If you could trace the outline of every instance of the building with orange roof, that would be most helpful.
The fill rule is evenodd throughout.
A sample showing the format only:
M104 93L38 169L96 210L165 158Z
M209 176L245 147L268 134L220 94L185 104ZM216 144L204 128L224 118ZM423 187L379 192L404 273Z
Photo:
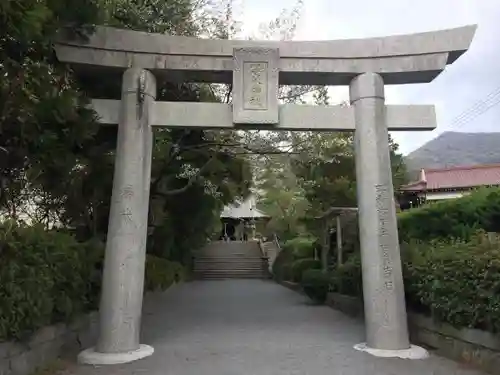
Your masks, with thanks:
M438 169L421 169L419 180L403 186L400 189L400 193L398 198L401 209L406 209L418 206L425 202L458 198L468 194L472 191L481 187L487 187L500 186L500 164L492 164L488 165L464 166Z

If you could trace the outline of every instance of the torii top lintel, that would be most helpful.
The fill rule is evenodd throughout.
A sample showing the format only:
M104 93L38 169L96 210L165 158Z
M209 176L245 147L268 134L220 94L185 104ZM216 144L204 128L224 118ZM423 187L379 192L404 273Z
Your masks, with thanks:
M162 75L172 80L220 83L232 83L234 50L249 48L259 48L277 51L278 55L279 84L346 85L357 75L366 72L376 72L382 76L386 84L424 83L432 81L447 65L452 63L469 48L476 30L476 24L458 28L405 35L360 39L325 41L279 41L219 40L157 34L98 26L88 41L76 40L59 40L55 47L59 61L75 64L78 69L98 68L123 70L131 66L140 67L151 70L156 75Z

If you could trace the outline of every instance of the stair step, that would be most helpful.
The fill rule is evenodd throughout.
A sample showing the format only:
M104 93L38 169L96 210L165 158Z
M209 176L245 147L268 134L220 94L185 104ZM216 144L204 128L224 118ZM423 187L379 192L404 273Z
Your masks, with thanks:
M236 248L232 249L201 249L196 252L205 253L260 253L260 249L247 249Z
M244 261L222 260L196 260L195 258L194 263L203 264L228 264L232 265L239 264L255 265L259 264L261 265L265 263L261 260L248 260Z
M239 269L225 270L217 269L212 270L206 269L208 270L197 270L193 271L196 273L207 274L263 274L265 270L253 270Z
M199 263L195 262L194 264L194 268L197 269L262 269L266 266L260 263L250 264L241 264L235 263L236 264L227 263Z
M196 275L205 277L206 276L249 276L262 277L266 274L265 273L261 271L260 272L240 271L242 272L236 271L231 272L227 271L195 271L194 274Z
M260 259L264 256L261 254L194 254L194 258L219 258L238 259Z
M228 273L224 272L226 273L194 273L194 276L199 279L220 278L262 278L263 280L267 276L263 273Z
M249 274L253 274L257 275L257 274L261 275L264 274L264 270L196 270L193 272L200 274Z
M256 264L240 264L234 263L236 264L224 263L194 263L194 267L198 267L213 268L217 269L218 268L246 268L257 269L261 269L266 266L260 263Z
M239 263L243 264L250 263L263 263L262 258L235 258L237 259L231 258L194 258L194 261L200 263L232 263L230 264Z
M194 259L199 260L222 260L235 261L239 262L247 260L258 261L262 261L262 257L258 256L205 256L207 255L200 256L199 255L194 257Z
M218 275L216 276L203 276L201 277L195 276L196 279L201 280L215 280L234 279L264 279L264 277L260 276L261 275L257 276L248 275L250 276L230 275Z
M240 242L236 241L226 242L213 242L194 254L194 277L201 279L224 279L241 278L264 279L268 277L266 264L263 260L263 255L257 242Z
M261 267L193 267L194 271L221 271L225 272L233 270L242 271L259 272L263 270L265 268Z
M223 272L229 272L233 271L242 272L246 271L251 272L261 272L265 269L262 267L237 267L219 268L221 267L213 268L205 268L203 267L199 268L195 267L194 270L197 271L197 270L201 271L216 272L220 271Z
M216 269L224 267L225 268L230 269L234 268L253 269L261 269L265 266L261 264L199 264L195 263L194 265L195 267L208 268Z

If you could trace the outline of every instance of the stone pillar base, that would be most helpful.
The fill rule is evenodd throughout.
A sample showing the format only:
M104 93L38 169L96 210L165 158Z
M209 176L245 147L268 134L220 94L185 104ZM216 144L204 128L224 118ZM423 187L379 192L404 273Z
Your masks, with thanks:
M363 343L354 345L354 349L368 353L376 357L387 358L415 359L425 359L429 357L428 351L421 347L413 345L411 345L409 349L395 350L389 350L377 349L368 347L366 343Z
M148 345L141 344L138 350L128 352L120 353L102 353L96 352L94 347L85 350L81 352L78 356L78 364L101 365L110 365L127 363L135 361L150 356L154 353L154 348Z

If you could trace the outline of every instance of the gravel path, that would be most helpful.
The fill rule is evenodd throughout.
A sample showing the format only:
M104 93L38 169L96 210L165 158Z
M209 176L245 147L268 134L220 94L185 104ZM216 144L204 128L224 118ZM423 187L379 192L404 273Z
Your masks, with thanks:
M75 368L74 373L80 375L145 374L154 375L365 375L480 375L475 371L469 370L454 362L437 356L424 360L379 359L353 349L353 345L363 341L363 324L328 307L311 305L306 298L271 281L259 280L225 280L221 281L199 281L180 285L165 293L156 295L146 301L143 316L143 343L153 345L156 353L149 358L126 365L97 367L83 366Z

